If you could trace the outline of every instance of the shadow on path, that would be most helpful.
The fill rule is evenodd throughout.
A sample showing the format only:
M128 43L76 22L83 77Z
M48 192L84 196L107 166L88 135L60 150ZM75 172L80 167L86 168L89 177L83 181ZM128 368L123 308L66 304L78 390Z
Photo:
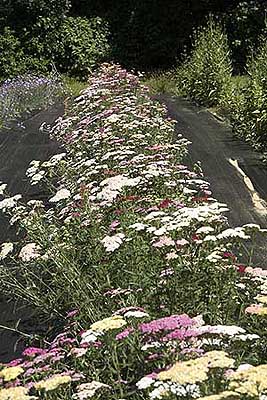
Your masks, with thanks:
M246 143L234 137L229 126L220 122L207 110L200 108L181 98L165 95L156 97L162 102L166 104L170 117L177 121L176 132L181 134L192 142L188 159L190 164L200 161L205 177L210 183L213 194L216 199L227 204L230 210L228 217L230 226L238 226L248 223L255 223L267 229L267 169L260 164L259 154ZM267 244L265 239L258 238L253 259L253 263L267 269Z
M29 118L23 122L24 128L15 124L11 129L0 131L0 181L8 184L8 193L12 195L20 193L27 199L32 198L36 199L42 195L37 188L30 186L25 176L29 163L33 160L45 160L58 151L58 144L50 140L48 134L39 131L40 126L44 122L52 125L58 116L62 115L64 111L64 107L61 103L50 107L46 110L39 113ZM22 331L31 331L31 327L29 323L30 310L20 309L16 307L13 303L7 303L0 297L0 325L9 326L14 326L17 321L21 320L19 327ZM13 358L18 354L22 346L22 343L15 344L20 337L17 333L5 330L0 330L0 362L5 362ZM10 227L6 218L0 214L0 243L10 240L16 240L16 232Z

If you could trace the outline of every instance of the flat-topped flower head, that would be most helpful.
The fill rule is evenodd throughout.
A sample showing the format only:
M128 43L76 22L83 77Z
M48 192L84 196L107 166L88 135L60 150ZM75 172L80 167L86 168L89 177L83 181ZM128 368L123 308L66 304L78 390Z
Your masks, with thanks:
M13 243L9 242L5 242L7 243L3 243L1 246L0 256L0 260L5 259L8 254L12 252L14 247Z
M240 399L240 395L238 393L231 391L225 391L218 394L210 395L198 398L200 399L198 400L236 400Z
M40 252L39 254L40 248L40 246L35 243L28 243L22 248L19 254L19 259L20 257L22 261L27 262L40 257Z
M22 367L18 366L13 366L15 367L9 367L5 368L0 371L0 378L3 378L4 381L10 381L15 379L24 372L24 369Z
M173 315L168 317L164 317L147 323L140 324L139 326L139 330L143 333L156 333L162 331L174 330L180 327L189 327L195 325L195 321L187 315L185 314L181 314L183 315Z
M158 379L164 381L170 381L175 382L181 384L192 384L204 381L208 379L208 373L210 369L217 368L231 368L234 364L234 360L228 357L228 354L222 351L212 351L207 353L203 356L199 358L192 360L180 362L175 363L169 370L163 371L158 374Z
M58 191L57 192L53 197L49 199L49 202L54 203L56 203L62 200L68 199L71 195L71 192L67 189L62 189Z
M16 386L18 387L13 387L2 389L0 391L0 400L37 400L39 399L35 396L33 396L29 395L29 389L25 387L21 386Z
M119 248L121 244L122 244L125 237L126 236L122 233L118 233L118 234L111 236L105 236L101 241L107 252L112 252Z
M230 375L229 378L231 382L230 384L230 388L238 393L243 395L247 395L253 397L257 397L261 394L265 394L267 391L267 378L266 380L267 372L267 365L260 365L255 367L253 366L244 370L238 371Z
M126 322L122 316L116 315L115 316L109 317L102 320L98 321L94 323L90 326L90 330L97 332L103 332L115 329L118 329L126 325Z
M68 375L55 375L49 378L38 382L34 384L35 389L39 391L40 390L44 390L45 392L52 391L56 389L60 386L70 383L72 380L72 378Z
M104 389L112 389L109 385L102 383L98 381L92 381L92 382L80 384L77 388L77 393L75 393L72 397L73 400L85 400L91 398L92 398L99 392Z

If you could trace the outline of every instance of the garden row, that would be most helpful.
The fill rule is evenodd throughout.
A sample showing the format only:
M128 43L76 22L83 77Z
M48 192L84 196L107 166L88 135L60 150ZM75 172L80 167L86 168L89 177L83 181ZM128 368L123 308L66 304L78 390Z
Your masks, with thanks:
M27 302L54 326L53 334L32 342L20 358L0 367L0 400L59 399L78 400L107 398L112 399L261 399L267 399L266 365L267 349L266 327L267 301L267 271L239 264L237 256L244 243L257 235L265 235L266 231L252 224L230 229L225 216L227 207L213 199L208 184L198 172L191 171L182 163L190 143L179 134L174 138L174 122L166 117L166 108L150 99L147 88L140 84L139 78L114 65L104 65L90 78L88 88L76 99L71 111L57 122L51 131L51 137L60 143L65 150L45 162L32 161L27 174L33 185L42 185L48 193L47 202L32 200L25 204L20 194L10 197L4 196L6 185L2 182L0 209L10 215L10 224L16 224L24 233L24 242L2 243L0 276L1 290L12 299Z

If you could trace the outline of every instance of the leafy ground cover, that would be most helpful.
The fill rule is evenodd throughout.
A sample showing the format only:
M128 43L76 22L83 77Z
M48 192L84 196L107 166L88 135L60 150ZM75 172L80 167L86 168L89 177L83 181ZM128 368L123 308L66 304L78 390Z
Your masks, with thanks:
M213 199L208 183L198 171L191 171L182 162L190 144L180 135L174 139L174 122L166 117L166 108L150 99L147 88L140 84L139 78L114 65L105 65L89 80L89 85L75 101L73 108L51 129L51 137L59 142L65 150L45 162L32 161L26 174L34 185L42 185L50 193L46 202L32 200L25 204L20 194L10 197L4 196L6 185L2 183L0 209L10 215L10 224L16 224L25 233L23 242L1 244L1 289L7 296L27 302L52 321L55 330L44 338L35 339L19 358L0 367L0 400L26 399L144 399L267 399L266 369L267 343L266 339L267 291L267 271L239 263L238 256L245 242L267 232L254 224L229 229L225 215L227 207Z

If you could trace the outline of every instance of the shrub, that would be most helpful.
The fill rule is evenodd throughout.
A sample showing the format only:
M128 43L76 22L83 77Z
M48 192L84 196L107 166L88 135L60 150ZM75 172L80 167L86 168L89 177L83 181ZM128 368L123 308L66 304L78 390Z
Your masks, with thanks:
M5 27L0 35L0 77L6 79L4 78L12 77L25 71L25 65L23 57L24 56L19 39L15 36L15 32L10 29L9 27Z
M58 66L63 72L68 72L73 75L80 76L87 76L96 67L99 62L104 60L107 56L108 50L108 31L106 23L99 18L88 19L79 17L67 17L63 23L60 32L60 41L61 43L56 55L55 59Z
M185 93L191 98L204 105L210 106L218 103L229 83L232 70L230 56L230 52L228 47L227 38L220 25L210 18L207 25L195 33L192 53L182 66L178 71L179 82L178 89Z
M266 149L267 131L267 80L266 76L267 64L267 42L266 38L261 38L261 44L255 56L251 56L247 64L247 70L249 78L247 85L242 89L242 96L238 99L240 100L232 103L232 119L234 130L238 135L253 143L254 147Z

